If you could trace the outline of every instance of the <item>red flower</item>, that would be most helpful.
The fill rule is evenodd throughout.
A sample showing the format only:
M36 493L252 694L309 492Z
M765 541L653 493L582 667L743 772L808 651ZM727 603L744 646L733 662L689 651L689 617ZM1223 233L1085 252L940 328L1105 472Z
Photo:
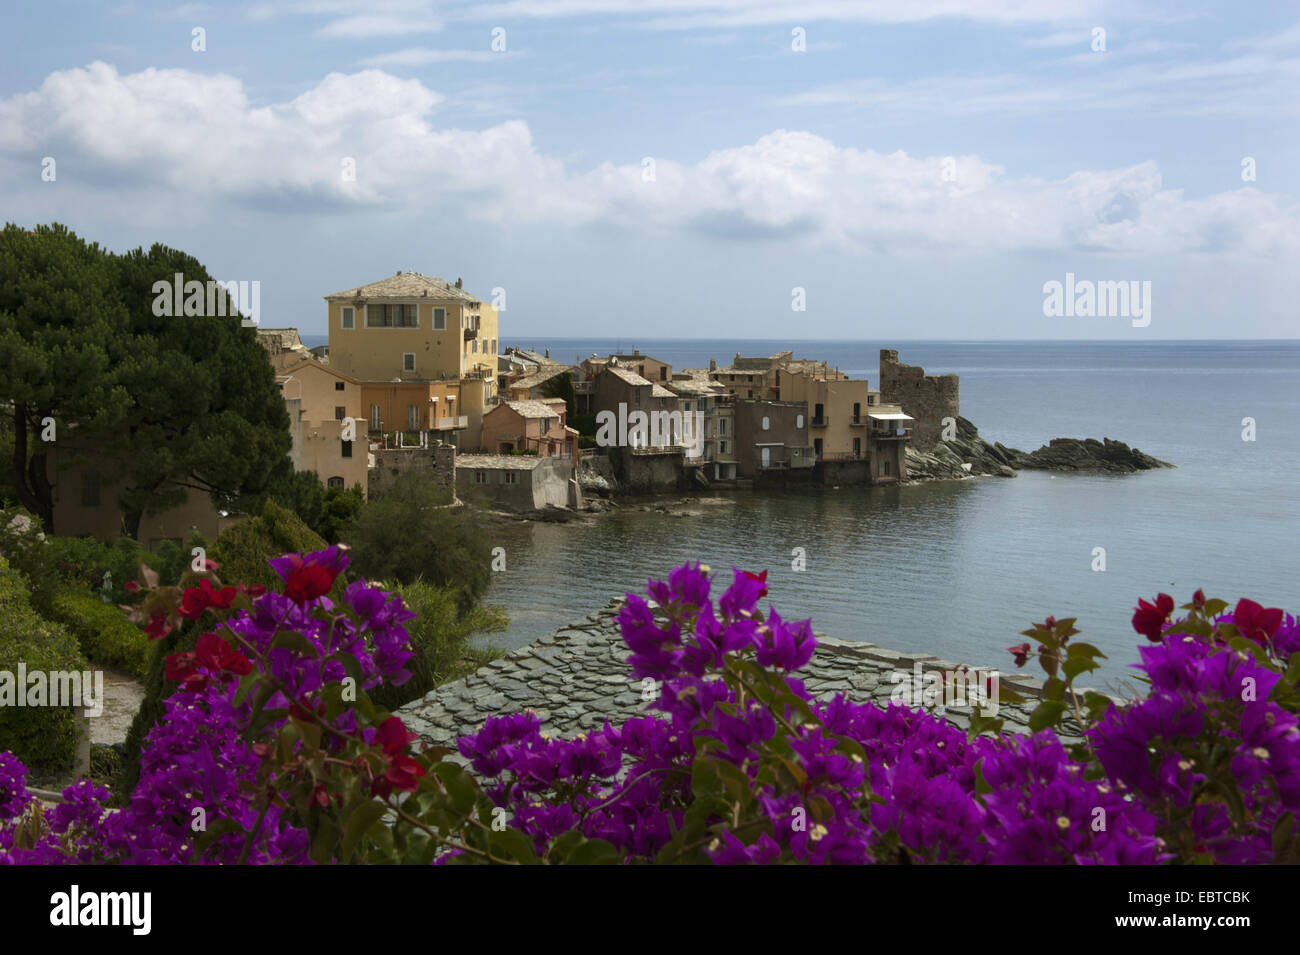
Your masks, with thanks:
M1193 596L1193 605L1198 609L1203 609L1206 603L1206 598L1203 589L1197 589Z
M1246 599L1240 599L1233 611L1233 622L1242 635L1259 643L1263 643L1274 635L1282 623L1284 611L1278 608L1264 608L1256 602Z
M180 683L184 689L194 692L199 692L206 686L208 677L198 671L198 658L196 653L192 651L184 651L168 656L165 662L165 675L168 680Z
M1044 623L1044 627L1050 630L1055 628L1056 621L1054 616L1048 616Z
M1022 668L1027 661L1027 657L1030 650L1030 644L1026 642L1019 645L1008 648L1006 650L1014 655L1015 665Z
M232 586L223 587L219 592L214 589L210 580L205 577L197 587L188 588L184 593L182 600L182 606L177 612L180 617L196 621L202 614L204 610L210 607L222 609L230 607L238 590Z
M170 624L166 622L166 613L157 610L152 613L149 623L145 629L145 631L151 640L161 639L169 634L173 629Z
M1154 604L1141 599L1131 621L1135 631L1146 636L1149 641L1156 643L1161 642L1164 626L1175 606L1172 596L1161 593Z
M760 582L765 585L758 595L758 599L761 599L768 594L768 589L766 586L766 579L768 571L765 569L757 574L747 571L743 571L745 577L752 580Z
M288 574L284 594L299 604L328 594L332 588L337 572L321 564L312 563L295 566Z
M417 739L418 735L410 732L399 717L390 716L377 730L374 742L382 747L385 760L388 764L383 774L372 781L371 789L373 794L385 797L395 789L414 791L418 785L418 778L426 774L426 769L415 760L403 752L409 742Z
M198 639L196 649L198 662L209 669L224 673L232 673L242 675L250 673L253 668L251 662L241 653L235 650L222 638L214 633L206 633Z
M123 585L126 592L134 594L140 589L139 584L135 581L128 581Z

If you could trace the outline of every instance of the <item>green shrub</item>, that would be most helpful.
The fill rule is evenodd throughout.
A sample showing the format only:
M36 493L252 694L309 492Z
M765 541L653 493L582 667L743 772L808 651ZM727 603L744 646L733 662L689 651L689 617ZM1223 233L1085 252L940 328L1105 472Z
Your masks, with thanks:
M462 613L458 605L458 593L453 589L416 582L398 588L404 603L417 617L405 622L414 656L405 666L413 675L403 686L383 685L369 692L372 701L390 710L423 696L437 686L463 676L501 656L502 652L495 649L479 649L471 646L470 637L475 633L500 632L509 623L501 609L476 607Z
M119 607L104 602L90 593L80 592L64 588L52 600L49 616L75 636L85 657L93 663L113 667L140 678L146 676L151 648L147 635L138 627L129 622Z
M267 562L286 553L325 550L326 542L306 525L297 514L273 500L267 500L259 516L246 519L226 529L217 539L208 556L221 564L219 575L226 584L261 584L273 590L283 583Z
M0 568L0 671L17 676L19 664L25 664L26 671L84 671L88 669L86 661L79 652L75 638L58 625L43 619L33 610L28 599L28 581L14 568ZM0 706L0 751L11 751L30 768L40 773L62 772L72 768L82 728L78 711L73 708L48 706L32 707Z
M491 550L485 530L473 508L440 506L447 499L447 491L415 475L403 475L381 499L368 501L342 538L352 547L352 575L404 584L420 581L457 590L460 610L467 611L484 595L491 580Z

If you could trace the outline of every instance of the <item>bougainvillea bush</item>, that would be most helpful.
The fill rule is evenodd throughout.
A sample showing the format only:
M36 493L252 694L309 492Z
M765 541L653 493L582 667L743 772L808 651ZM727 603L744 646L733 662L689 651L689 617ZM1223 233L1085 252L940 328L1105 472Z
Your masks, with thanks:
M206 628L194 648L168 659L168 676L181 685L145 742L140 779L125 807L109 810L106 792L80 781L48 815L26 795L22 764L0 755L0 861L167 863L939 863L1122 864L1297 861L1295 814L1300 805L1300 729L1297 724L1300 630L1295 618L1243 599L1233 610L1198 593L1177 622L1172 597L1140 602L1133 625L1150 643L1141 649L1144 695L1123 703L1074 687L1075 679L1097 668L1098 649L1076 640L1074 621L1049 619L1024 632L1034 640L1009 649L1019 666L1036 656L1047 675L1028 735L1004 733L997 720L977 719L968 733L906 705L812 700L797 675L816 649L811 626L759 608L766 575L734 571L722 594L707 567L689 564L648 585L649 600L629 594L619 618L633 678L653 681L658 693L643 714L573 739L549 739L531 712L494 717L452 750L416 747L401 720L373 704L366 690L405 680L407 611L398 597L356 580L336 603L328 596L349 558L337 547L273 561L283 592L260 594L202 583L151 605L149 623L157 634L182 617Z

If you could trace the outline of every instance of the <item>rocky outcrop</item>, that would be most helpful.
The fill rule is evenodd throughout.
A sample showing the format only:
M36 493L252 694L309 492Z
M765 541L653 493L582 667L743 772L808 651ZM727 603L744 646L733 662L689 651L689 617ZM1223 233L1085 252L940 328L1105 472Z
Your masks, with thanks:
M1171 467L1175 466L1145 454L1119 441L1087 439L1059 438L1029 454L1022 453L1016 466L1025 469L1064 471L1100 471L1122 473Z
M959 415L955 436L947 441L941 441L929 451L921 451L909 446L906 455L908 478L920 481L964 478L979 475L1015 477L1018 469L1126 473L1175 466L1143 453L1119 441L1087 439L1059 438L1031 453L984 440L973 423Z

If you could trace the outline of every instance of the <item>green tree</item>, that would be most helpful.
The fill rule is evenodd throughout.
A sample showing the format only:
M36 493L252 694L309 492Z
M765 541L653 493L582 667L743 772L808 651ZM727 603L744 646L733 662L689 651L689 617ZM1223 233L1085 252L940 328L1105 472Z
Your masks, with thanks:
M12 402L13 431L10 471L20 502L58 533L44 444L38 443L44 421L54 420L60 442L70 437L112 450L112 455L96 455L95 465L107 483L124 483L119 499L126 535L137 538L143 514L161 512L182 502L188 490L208 494L217 506L230 507L243 495L261 493L290 472L288 417L269 362L252 328L245 328L223 289L224 316L155 315L155 282L172 283L174 275L205 285L212 278L198 261L184 252L158 245L117 256L55 224L30 231L10 223L0 235L0 401Z
M55 439L69 437L75 425L78 434L114 432L123 426L131 396L121 382L119 368L126 355L130 321L117 289L111 254L96 244L88 244L62 225L38 226L33 232L9 223L0 233L0 404L7 405L11 424L7 437L9 481L22 505L41 519L46 528L54 531L53 486L48 476L48 425L53 422Z
M483 597L491 580L491 547L477 510L466 506L447 506L450 494L418 475L403 475L381 499L368 501L342 537L352 548L353 565L350 569L357 575L406 585L418 581L457 589L459 607L465 611Z

